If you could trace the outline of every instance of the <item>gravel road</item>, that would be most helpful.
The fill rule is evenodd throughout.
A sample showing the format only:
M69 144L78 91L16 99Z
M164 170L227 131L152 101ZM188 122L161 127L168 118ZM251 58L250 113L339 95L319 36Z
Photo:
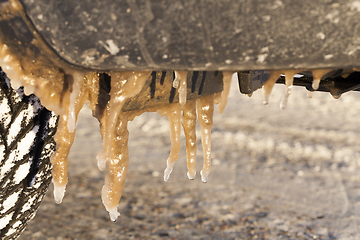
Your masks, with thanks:
M307 99L305 88L294 88L286 110L280 110L279 105L282 94L285 90L283 85L275 87L268 106L262 105L262 91L258 90L251 98L239 93L237 83L233 81L228 106L222 115L216 113L212 133L213 164L208 184L201 183L199 173L192 182L186 178L185 139L182 135L182 148L180 157L168 182L163 181L163 172L170 147L168 124L167 119L155 113L145 114L135 119L130 125L130 163L124 192L119 207L121 215L115 224L111 222L101 202L100 195L105 173L98 170L95 158L101 147L98 124L87 108L82 111L76 132L77 136L69 157L69 182L63 203L59 206L54 202L51 187L34 219L19 239L201 239L360 239L360 146L358 137L360 133L360 103L360 93L354 92L343 95L339 100L334 100L329 93L315 93L312 99ZM202 166L202 152L198 128L198 172Z

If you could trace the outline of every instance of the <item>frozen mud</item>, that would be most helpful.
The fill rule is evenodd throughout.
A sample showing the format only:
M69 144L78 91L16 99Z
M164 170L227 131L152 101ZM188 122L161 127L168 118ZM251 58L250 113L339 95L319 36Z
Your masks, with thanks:
M168 182L164 182L162 174L171 147L167 119L155 113L142 115L129 124L129 168L119 208L121 214L116 223L111 222L102 204L100 194L106 172L100 172L97 167L96 155L101 149L101 141L97 122L91 115L90 110L84 109L80 114L76 134L76 139L69 157L69 181L62 205L55 204L52 194L52 185L35 218L28 226L20 239L205 239L360 239L360 146L359 141L360 127L360 93L354 92L346 94L336 101L330 94L315 92L312 99L308 99L305 88L293 88L286 110L281 110L279 106L285 85L275 86L268 105L264 107L262 89L255 92L251 98L239 93L237 83L233 81L227 107L222 115L215 113L212 134L212 170L206 185L200 181L200 174L192 181L187 179L185 140L182 135L180 156ZM198 126L198 153L197 174L202 165L201 133Z

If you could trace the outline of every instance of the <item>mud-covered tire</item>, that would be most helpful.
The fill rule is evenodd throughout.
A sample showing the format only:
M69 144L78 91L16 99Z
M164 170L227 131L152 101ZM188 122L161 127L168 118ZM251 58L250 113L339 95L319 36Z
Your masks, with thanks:
M28 222L34 217L39 205L45 194L51 181L51 170L50 157L55 149L55 143L53 139L56 130L57 122L57 116L42 106L38 98L34 95L26 96L22 87L17 90L12 89L9 80L4 72L0 68L0 239L16 239L25 228Z

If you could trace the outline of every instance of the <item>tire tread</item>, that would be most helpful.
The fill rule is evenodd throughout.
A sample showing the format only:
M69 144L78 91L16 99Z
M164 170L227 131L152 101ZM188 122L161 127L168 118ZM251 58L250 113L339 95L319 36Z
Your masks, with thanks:
M34 95L26 96L21 86L18 90L13 90L10 85L10 81L4 72L0 70L0 147L3 147L3 155L0 151L0 235L0 239L16 239L25 228L27 224L34 216L46 192L51 181L51 169L50 158L55 149L55 143L53 137L56 131L58 117L53 113L49 111L40 104L40 100ZM14 193L20 193L15 201L10 203L10 207L4 206L4 202ZM22 149L19 149L19 144L23 142L28 148L26 152ZM18 170L23 166L21 170L25 168L29 170L25 173L20 172L16 175ZM3 220L12 214L11 220L7 222ZM11 166L9 170L5 171L1 171L6 166ZM31 137L31 142L26 142ZM15 135L9 136L10 133Z

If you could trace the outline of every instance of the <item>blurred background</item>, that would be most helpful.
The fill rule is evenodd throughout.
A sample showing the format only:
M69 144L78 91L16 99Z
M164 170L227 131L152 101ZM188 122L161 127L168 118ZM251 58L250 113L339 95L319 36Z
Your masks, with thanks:
M125 187L119 207L121 215L115 224L111 222L101 202L101 190L106 172L98 171L95 157L101 150L101 141L97 119L92 117L89 109L84 108L80 114L76 132L76 139L69 156L69 182L63 203L58 205L53 201L52 184L34 219L19 239L209 239L360 239L360 157L359 130L360 92L349 92L336 101L329 93L315 92L312 99L308 99L305 88L294 87L286 110L281 110L278 105L285 90L284 84L275 86L268 106L262 105L263 93L261 89L255 92L251 98L239 93L237 81L233 79L228 105L222 115L215 112L212 133L212 168L208 183L201 183L199 171L202 167L202 151L199 126L198 131L197 177L192 181L187 179L185 139L183 132L180 157L168 182L163 182L163 174L170 149L168 120L156 113L145 113L129 124L129 166Z

